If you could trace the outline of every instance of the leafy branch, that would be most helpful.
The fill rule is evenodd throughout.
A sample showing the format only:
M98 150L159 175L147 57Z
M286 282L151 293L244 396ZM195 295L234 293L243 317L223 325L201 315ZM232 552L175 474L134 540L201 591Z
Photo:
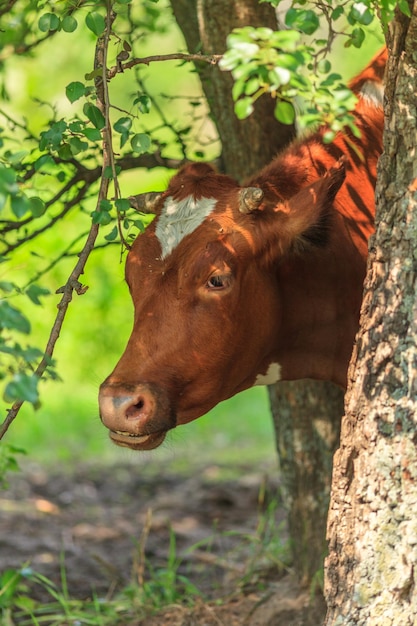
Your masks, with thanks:
M106 18L106 27L103 35L98 38L96 46L94 66L95 71L101 69L101 75L96 78L96 88L97 106L104 116L105 122L103 130L102 159L103 164L96 210L100 212L100 204L107 198L109 187L109 178L104 175L106 167L114 167L110 119L110 104L106 78L107 56L112 25L116 16L109 3ZM86 289L79 281L92 250L93 250L99 229L99 223L93 223L91 227L77 262L64 285L60 290L62 297L58 305L58 312L47 343L44 355L34 372L33 379L40 379L51 362L56 344L59 337L69 305L72 300L74 291L80 295L84 293ZM10 425L17 416L25 400L21 398L13 404L0 428L0 439L4 436Z
M219 63L221 69L231 72L235 81L233 91L236 115L242 120L252 113L254 102L266 92L276 99L275 117L283 124L293 124L296 118L301 129L310 129L323 122L330 128L324 139L331 142L337 132L346 127L357 134L352 113L357 99L343 82L340 74L334 71L327 56L337 38L343 37L345 47L361 48L369 32L368 28L376 18L380 20L381 32L385 30L392 19L395 10L399 10L409 16L410 8L407 0L366 0L359 2L352 0L336 3L331 0L320 0L316 3L319 10L310 8L304 0L294 0L285 12L285 30L275 32L270 29L249 27L235 29L228 37L228 49ZM282 0L261 0L277 7Z

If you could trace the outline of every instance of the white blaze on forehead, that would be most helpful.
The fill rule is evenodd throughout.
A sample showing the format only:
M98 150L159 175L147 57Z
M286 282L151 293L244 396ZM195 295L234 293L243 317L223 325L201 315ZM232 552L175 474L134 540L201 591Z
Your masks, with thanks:
M280 364L276 363L271 363L268 368L265 374L258 374L254 383L254 385L270 385L275 383L281 380L281 368Z
M169 196L165 201L157 223L155 233L161 245L162 251L161 258L164 259L170 254L186 235L191 234L204 220L214 209L216 202L216 198L201 198L197 200L192 196L188 196L180 201L175 201L173 197Z

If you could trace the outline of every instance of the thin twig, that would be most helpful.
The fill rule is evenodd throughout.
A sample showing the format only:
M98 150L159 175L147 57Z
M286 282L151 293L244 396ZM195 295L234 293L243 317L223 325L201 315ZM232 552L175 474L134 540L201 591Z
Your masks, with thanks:
M58 292L63 294L58 306L58 311L47 344L44 356L34 372L34 376L41 378L49 364L62 328L69 305L72 300L74 290L79 294L85 293L85 288L79 283L79 278L82 274L90 254L94 247L99 230L99 224L92 224L85 243L78 260L66 283ZM99 211L101 201L108 196L109 179L104 175L104 170L111 164L110 152L112 152L111 137L107 132L109 124L109 107L108 92L103 87L106 82L105 78L108 46L112 24L116 16L108 4L106 27L104 34L98 40L96 45L94 69L100 68L102 72L101 80L96 79L97 106L101 109L107 123L103 131L103 160L101 181L96 210ZM18 401L13 404L0 428L0 438L1 440L13 421L17 416L25 401Z
M175 60L181 60L199 62L204 62L215 66L223 56L219 54L207 55L200 54L178 53L170 53L172 54L158 55L153 55L146 57L138 58L134 58L129 61L114 66L108 70L107 75L108 80L113 78L118 73L120 73L137 65L142 64L148 65L153 62Z

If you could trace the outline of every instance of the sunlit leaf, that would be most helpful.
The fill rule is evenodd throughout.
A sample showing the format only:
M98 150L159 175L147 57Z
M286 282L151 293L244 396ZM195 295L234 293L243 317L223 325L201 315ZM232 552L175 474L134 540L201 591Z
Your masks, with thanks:
M295 113L294 108L291 103L283 100L279 100L275 108L275 116L277 120L283 124L289 125L294 123L295 119Z
M251 98L247 97L248 98L243 98L239 100L235 104L235 112L238 119L244 119L248 117L253 111L253 104Z

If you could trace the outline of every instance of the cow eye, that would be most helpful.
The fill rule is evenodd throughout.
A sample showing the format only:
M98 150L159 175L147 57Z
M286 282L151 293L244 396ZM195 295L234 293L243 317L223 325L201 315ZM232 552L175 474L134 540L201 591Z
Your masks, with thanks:
M230 285L230 276L225 274L224 275L220 274L214 274L208 279L207 284L208 289L213 290L220 290L225 288Z

